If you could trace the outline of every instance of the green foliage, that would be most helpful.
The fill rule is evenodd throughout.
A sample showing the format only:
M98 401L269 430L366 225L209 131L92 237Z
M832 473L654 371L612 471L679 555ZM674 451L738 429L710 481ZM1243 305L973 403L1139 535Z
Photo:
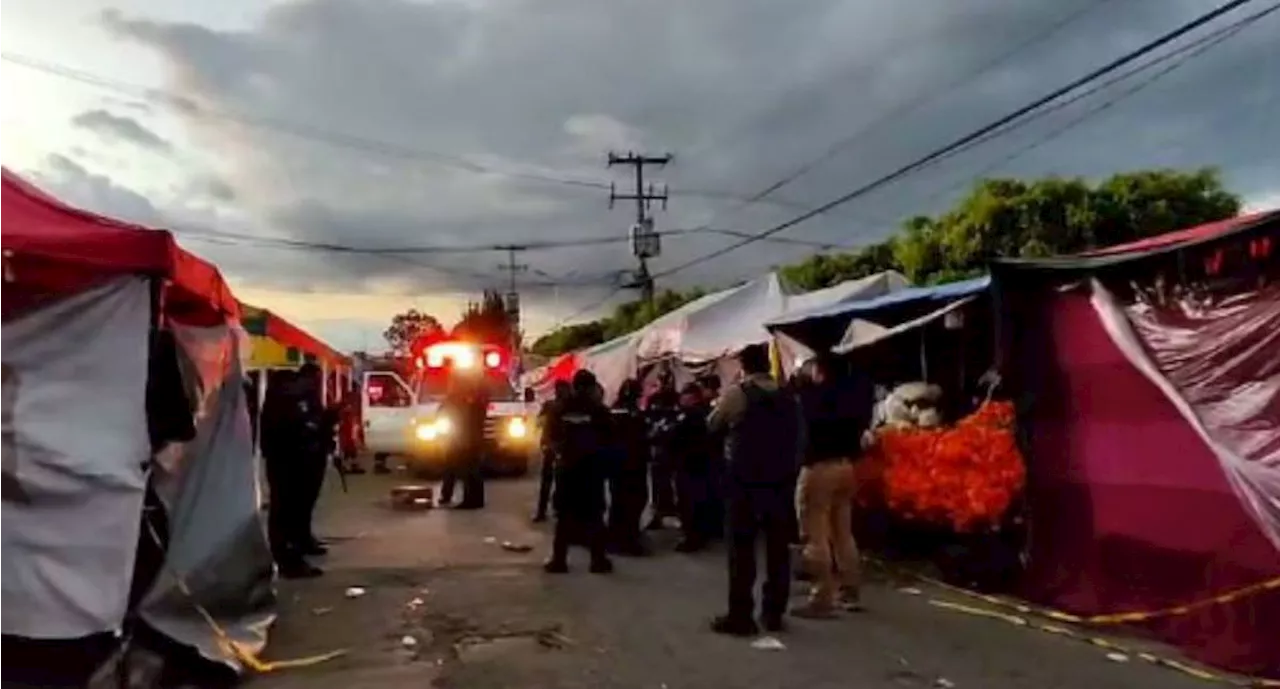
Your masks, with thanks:
M409 309L408 311L395 315L389 327L384 331L383 336L394 354L401 356L407 355L413 342L423 336L444 331L443 327L435 317L415 309Z
M1077 253L1238 215L1242 201L1224 188L1217 172L1209 168L1188 172L1163 169L1117 174L1094 185L1081 178L1048 178L1039 180L989 179L980 181L952 209L937 217L913 216L891 239L846 253L820 254L781 269L782 277L793 287L808 291L890 270L900 271L916 284L936 284L982 275L992 259L1010 257L1032 258ZM565 327L541 337L533 350L549 356L589 346L635 330L702 294L696 293L662 292L651 309L635 301L621 306L608 319Z
M1212 169L1191 171L1155 170L1118 174L1094 185L1080 178L1048 178L1029 182L1011 179L989 179L981 181L949 211L937 217L914 217L905 222L899 233L887 241L850 253L818 255L784 269L784 276L798 289L816 289L886 270L899 270L916 284L937 284L982 274L991 260L1006 257L1033 258L1074 253L1121 243L1236 215L1240 209L1240 199L1223 188L1219 175Z
M519 340L520 333L514 331L514 326L507 314L505 302L502 293L492 290L485 290L480 301L469 302L459 321L452 330L452 337L506 346Z

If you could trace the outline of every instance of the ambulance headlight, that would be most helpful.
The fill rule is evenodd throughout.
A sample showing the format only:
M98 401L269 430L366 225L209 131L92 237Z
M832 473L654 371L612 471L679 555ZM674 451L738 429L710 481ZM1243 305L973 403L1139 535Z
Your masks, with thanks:
M528 433L528 428L525 420L520 417L515 417L510 420L507 425L507 435L514 439L522 439L526 437Z
M415 430L415 434L418 439L422 441L432 441L436 439L439 434L435 424L429 423L418 424Z
M436 419L433 425L438 436L446 436L451 434L453 429L453 424L450 418L442 416Z

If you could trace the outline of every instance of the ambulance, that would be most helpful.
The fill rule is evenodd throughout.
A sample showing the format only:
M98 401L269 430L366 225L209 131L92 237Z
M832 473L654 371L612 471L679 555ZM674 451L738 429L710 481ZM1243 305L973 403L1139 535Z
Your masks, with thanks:
M485 428L485 473L492 475L517 476L525 474L535 459L537 448L534 424L536 409L531 390L518 391L513 383L515 363L507 349L498 346L454 340L438 340L416 346L412 354L412 373L407 381L395 371L373 371L365 373L362 390L365 450L376 455L401 457L414 476L425 478L441 476L450 447L454 424L440 408L456 376L479 377L490 397Z

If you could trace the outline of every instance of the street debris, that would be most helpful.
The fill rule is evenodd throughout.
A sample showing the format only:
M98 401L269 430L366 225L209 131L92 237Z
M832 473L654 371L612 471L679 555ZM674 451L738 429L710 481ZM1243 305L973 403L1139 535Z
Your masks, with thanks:
M770 636L766 636L756 639L751 643L751 647L758 650L777 651L786 650L786 646L777 638Z
M409 601L406 605L407 608L412 611L416 610L424 605L425 601L421 598L415 597Z
M354 599L362 597L368 592L365 588L357 586L353 586L346 589L344 596L349 599Z
M1108 652L1105 657L1110 661L1120 663L1128 662L1130 659L1128 655L1118 652Z
M316 616L320 616L325 615L333 611L334 607L318 607L311 610L312 614Z
M509 541L503 541L501 544L502 549L510 552L521 553L527 553L533 551L533 546L526 544L516 543Z
M490 545L497 544L499 540L493 536L489 536L484 538L483 542Z
M950 680L944 677L938 677L934 682L934 686L940 689L954 689L956 685Z
M406 635L402 637L401 642L402 647L410 649L417 647L419 641L414 637L410 635Z
M922 591L919 589L914 587L905 587L898 589L899 592L910 595L921 595Z

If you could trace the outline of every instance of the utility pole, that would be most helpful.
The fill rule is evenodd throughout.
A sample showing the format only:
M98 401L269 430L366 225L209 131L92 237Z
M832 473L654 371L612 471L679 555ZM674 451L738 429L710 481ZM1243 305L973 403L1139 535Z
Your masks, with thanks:
M520 321L521 308L516 275L529 269L529 265L517 263L517 252L526 251L527 247L520 245L507 245L499 248L507 252L507 262L499 267L508 274L508 288L503 300L507 320L511 328L511 340L509 344L512 356L518 356Z
M631 243L633 255L639 260L639 267L632 285L640 288L643 301L652 303L654 296L654 282L648 268L647 261L661 254L660 237L654 230L653 222L648 213L654 201L660 201L664 211L668 200L668 188L663 184L660 194L651 182L646 188L644 173L645 166L664 167L672 161L673 155L652 156L631 152L621 155L609 152L607 166L628 165L634 167L634 194L618 194L613 184L610 185L610 208L619 200L636 201L636 221L631 230Z

